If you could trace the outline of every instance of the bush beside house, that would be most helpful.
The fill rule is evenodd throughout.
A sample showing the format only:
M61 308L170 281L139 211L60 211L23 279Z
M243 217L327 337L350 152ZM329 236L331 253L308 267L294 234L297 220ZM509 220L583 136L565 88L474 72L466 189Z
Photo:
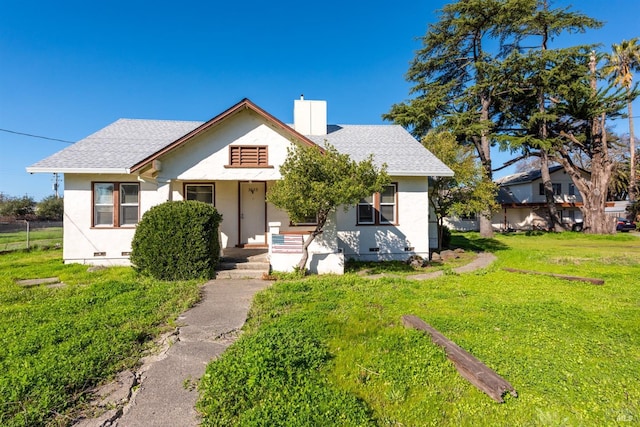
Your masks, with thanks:
M174 280L207 279L214 277L214 268L218 261L220 249L218 230L222 217L212 205L196 201L174 201L157 205L145 213L137 227L132 243L131 261L137 271L160 280Z

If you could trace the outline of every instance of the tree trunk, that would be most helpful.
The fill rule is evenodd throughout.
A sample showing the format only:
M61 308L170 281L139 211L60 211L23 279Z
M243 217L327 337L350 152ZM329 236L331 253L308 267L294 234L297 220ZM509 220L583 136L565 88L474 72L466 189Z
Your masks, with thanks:
M629 144L630 154L630 170L628 191L629 199L631 203L635 202L637 196L636 177L635 158L636 152L635 145L634 124L633 120L632 103L628 100L627 107L628 105L629 125L629 134L630 140ZM631 90L627 87L627 94Z
M443 218L444 217L440 216L437 218L438 230L438 251L441 252L443 247L442 245L443 237Z
M555 196L549 171L549 160L547 148L541 147L541 176L546 200L549 219L548 229L557 232L565 231L566 229L558 212L555 200ZM538 110L543 116L546 112L545 101L545 92L541 86L538 92ZM540 125L539 133L542 140L546 141L548 137L548 128L546 119L543 119ZM548 34L548 29L545 25L542 35L542 42L541 49L543 53L547 50ZM545 0L543 3L544 12L548 12L548 2Z
M486 174L486 179L492 181L492 169L490 149L490 143L488 131L483 129L480 138L480 143L475 145ZM491 220L492 212L488 209L487 209L480 213L479 226L480 224L480 236L486 238L492 238L494 234ZM487 123L489 119L489 109L491 102L491 100L489 96L483 94L480 98L481 104L481 119L483 123Z
M296 268L300 271L306 273L306 266L309 256L308 252L308 248L313 241L322 231L326 223L328 216L328 212L322 212L318 214L318 223L316 227L306 239L303 245L303 253L301 259L298 264Z
M549 231L561 232L567 230L563 224L556 205L555 196L549 171L549 160L547 151L542 148L540 157L541 163L541 175L546 201L548 214L549 216L548 227Z

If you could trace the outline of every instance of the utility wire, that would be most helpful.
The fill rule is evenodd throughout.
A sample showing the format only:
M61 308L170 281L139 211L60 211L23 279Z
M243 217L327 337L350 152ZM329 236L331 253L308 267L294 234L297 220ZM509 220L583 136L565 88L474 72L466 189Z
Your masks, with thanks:
M48 140L62 142L71 144L75 143L73 141L63 140L64 139L53 138L31 134L5 129L0 128L0 131L19 135Z

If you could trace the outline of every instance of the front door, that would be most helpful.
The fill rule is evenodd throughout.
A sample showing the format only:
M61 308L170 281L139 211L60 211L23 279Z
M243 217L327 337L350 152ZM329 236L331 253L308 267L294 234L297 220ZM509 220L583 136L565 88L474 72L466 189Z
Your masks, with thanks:
M240 245L266 245L266 216L265 211L266 207L265 200L266 182L240 182L240 216L239 220L240 228Z

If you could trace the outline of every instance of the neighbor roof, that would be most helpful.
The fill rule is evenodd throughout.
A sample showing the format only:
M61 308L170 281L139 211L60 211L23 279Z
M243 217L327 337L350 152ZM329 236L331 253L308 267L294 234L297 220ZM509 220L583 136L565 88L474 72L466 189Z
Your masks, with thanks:
M389 175L414 176L452 176L453 172L399 125L328 125L327 135L317 136L304 136L246 99L206 122L157 120L120 119L91 135L64 149L28 167L26 172L93 173L131 173L186 142L196 135L207 130L223 121L228 117L248 108L259 114L272 124L305 144L316 144L321 147L327 142L356 161L364 160L369 154L373 154L375 162L379 165L386 162Z
M498 185L503 186L517 184L521 183L532 182L536 180L541 178L541 170L537 169L539 170L535 170L514 174L510 175L494 180ZM563 169L561 165L557 165L549 168L549 173L551 174Z

